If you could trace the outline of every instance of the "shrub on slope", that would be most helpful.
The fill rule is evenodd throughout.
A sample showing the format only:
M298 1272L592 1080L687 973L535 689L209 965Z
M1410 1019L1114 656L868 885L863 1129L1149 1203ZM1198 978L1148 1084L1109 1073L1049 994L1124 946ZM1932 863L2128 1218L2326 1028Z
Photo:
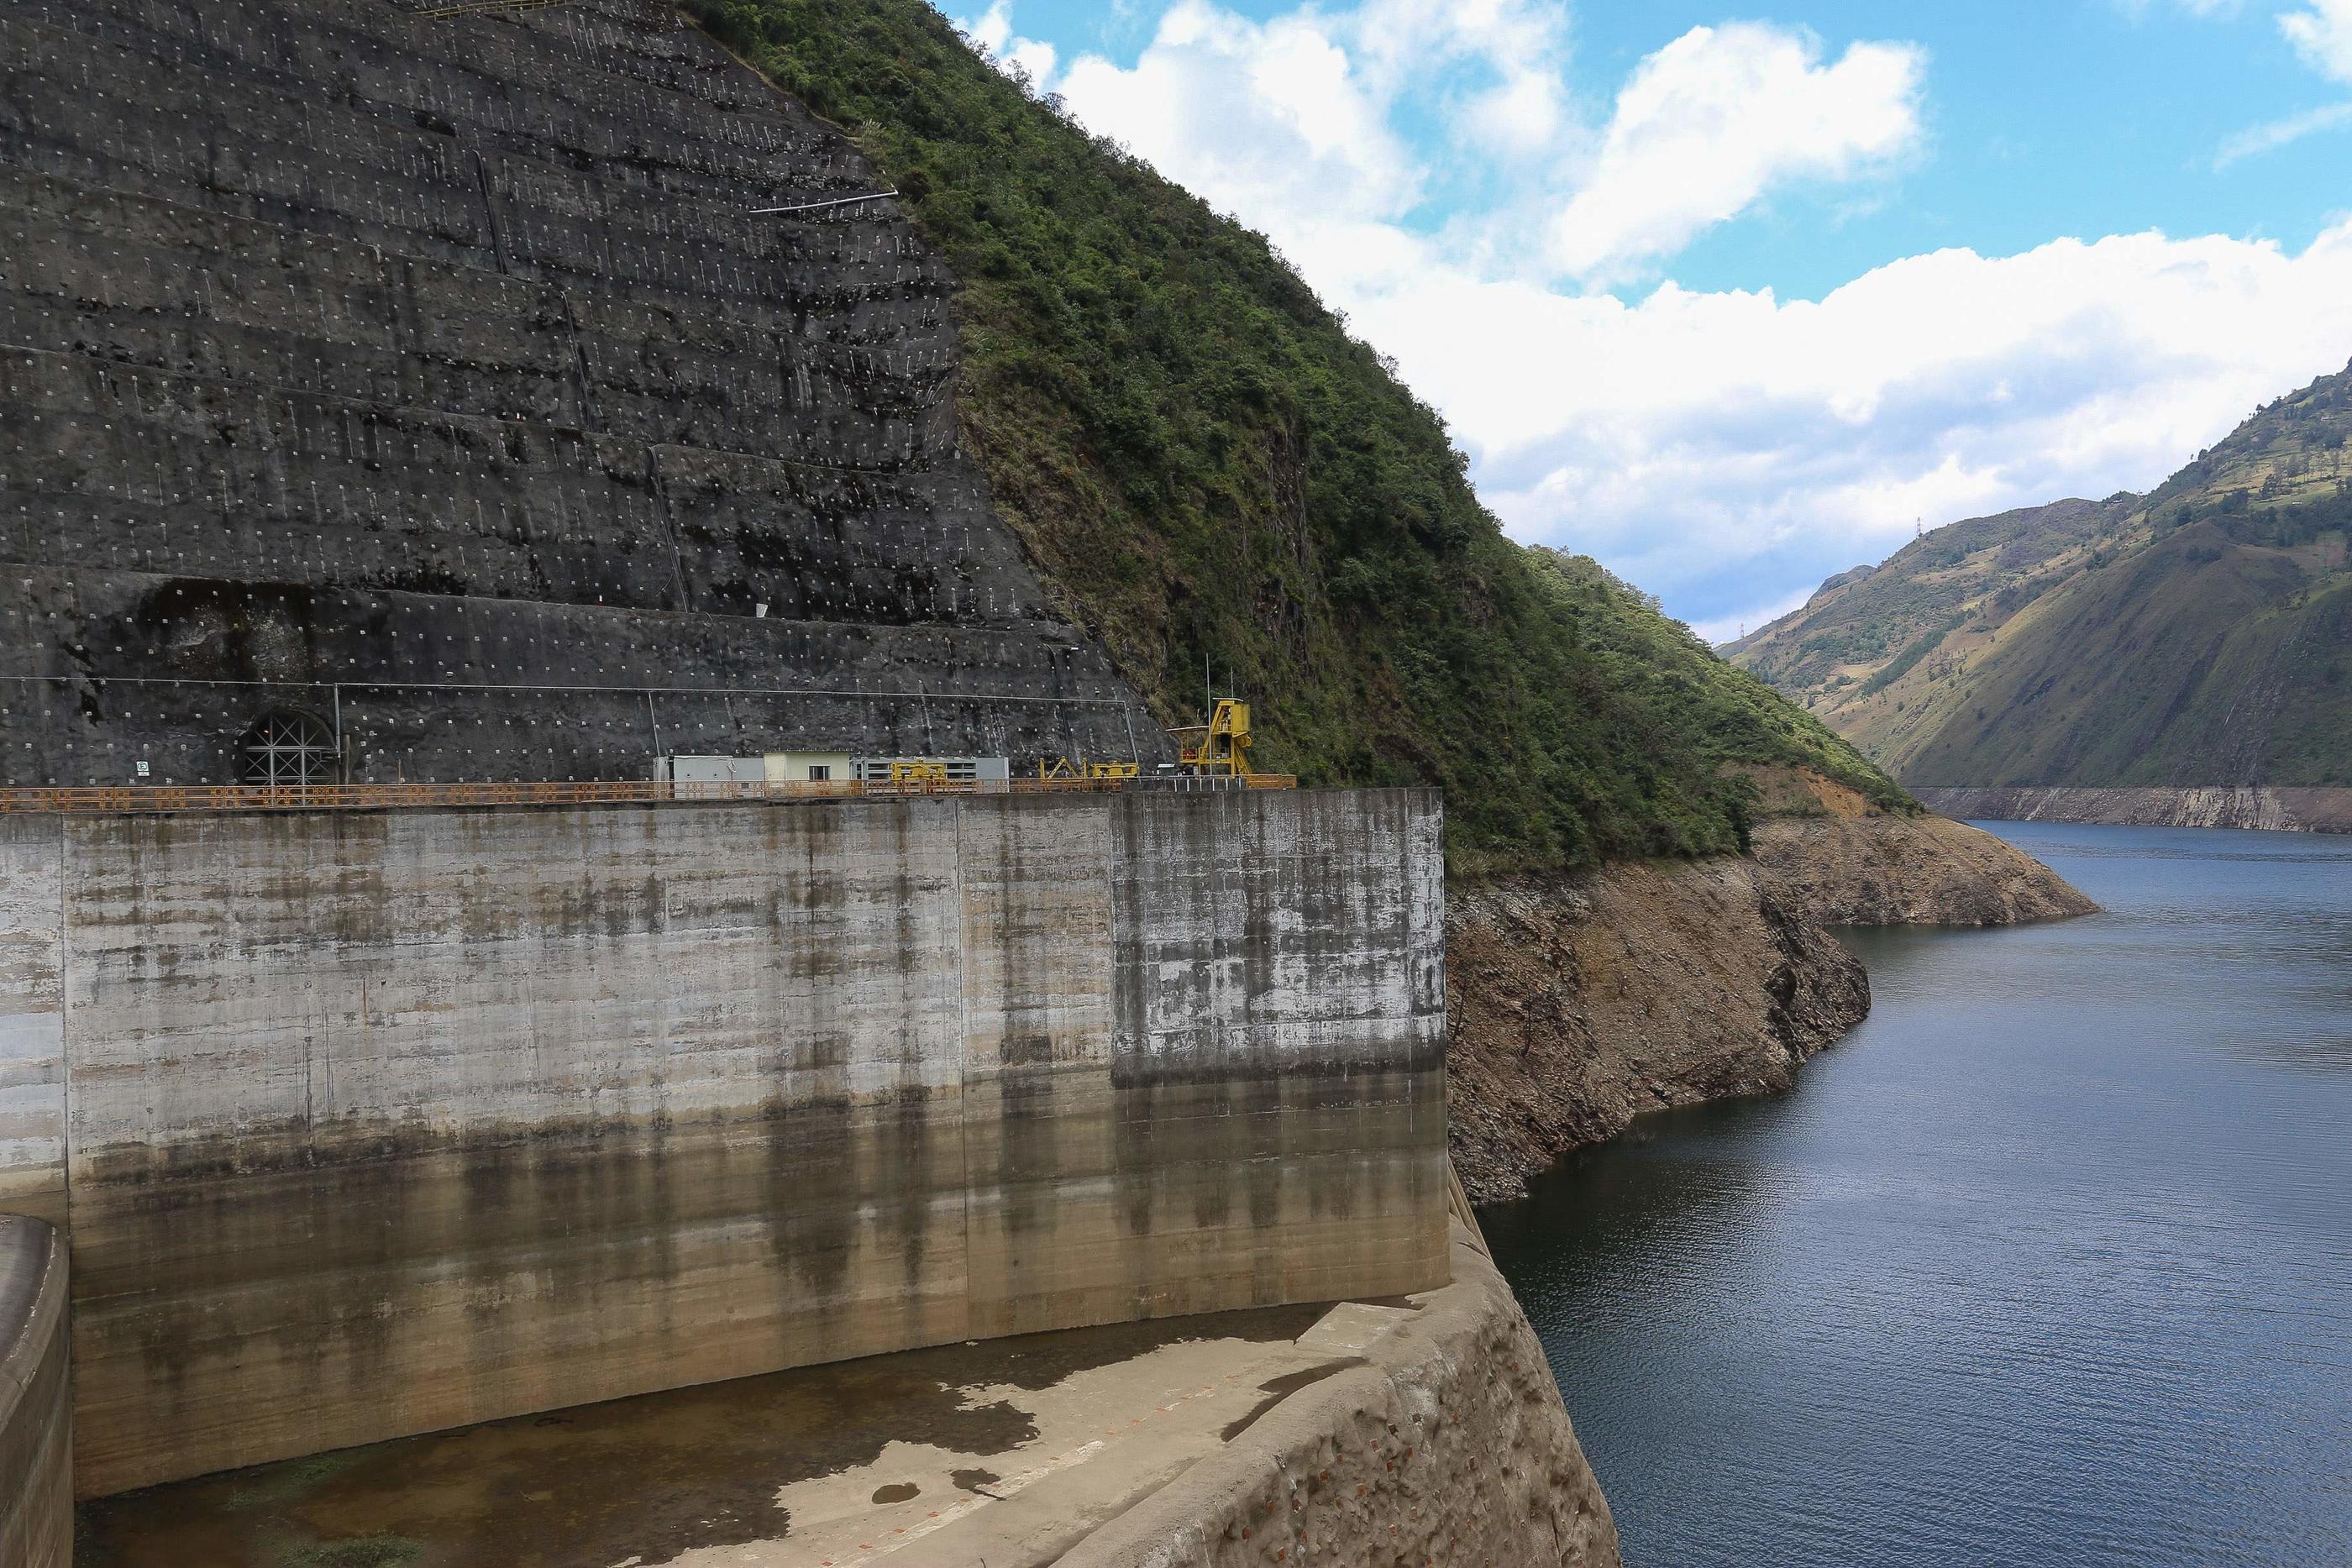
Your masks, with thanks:
M1724 760L1802 762L1899 808L1908 798L1857 752L1714 655L1599 567L1514 546L1474 496L1442 421L1323 305L1266 242L1065 118L981 58L921 0L691 0L703 25L812 109L850 128L957 273L964 363L961 417L1003 513L1022 536L1068 615L1094 631L1169 725L1198 721L1204 670L1256 704L1264 764L1322 783L1433 783L1444 788L1456 869L1540 868L1633 854L1713 852L1741 842L1750 785L1721 769Z

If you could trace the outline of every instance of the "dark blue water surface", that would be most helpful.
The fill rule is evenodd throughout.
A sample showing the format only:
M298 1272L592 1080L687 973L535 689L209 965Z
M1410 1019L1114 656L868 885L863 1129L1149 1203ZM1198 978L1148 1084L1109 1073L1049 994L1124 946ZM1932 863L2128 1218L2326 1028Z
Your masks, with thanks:
M2352 841L2296 834L1985 824L2053 866L2107 910L2082 920L2002 930L1856 932L1876 998L1870 1020L1811 1064L1790 1096L1662 1115L1541 1180L1530 1199L1481 1214L1496 1255L1541 1333L1635 1568L1843 1568L1847 1565L2352 1565Z

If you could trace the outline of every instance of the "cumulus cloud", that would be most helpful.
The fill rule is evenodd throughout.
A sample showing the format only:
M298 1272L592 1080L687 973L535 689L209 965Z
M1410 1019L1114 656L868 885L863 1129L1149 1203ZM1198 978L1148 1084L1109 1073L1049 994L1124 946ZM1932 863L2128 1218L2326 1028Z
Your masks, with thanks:
M1782 183L1807 178L1845 180L1909 151L1919 142L1924 55L1908 45L1856 43L1833 64L1824 64L1814 39L1769 26L1742 24L1694 28L1643 61L1618 96L1597 163L1553 224L1552 257L1567 273L1586 277L1633 261L1675 254L1706 228L1737 215Z
M1568 50L1564 7L1523 0L1367 0L1357 12L1332 17L1328 24L1340 40L1352 40L1372 89L1385 99L1433 86L1439 96L1453 98L1451 121L1471 143L1503 156L1524 156L1550 151L1576 128L1562 75ZM1479 74L1468 83L1448 72L1465 66Z
M1256 225L1277 234L1355 219L1401 220L1428 195L1432 179L1422 153L1392 129L1402 103L1424 106L1465 145L1503 162L1537 159L1578 132L1561 73L1567 46L1561 7L1528 0L1370 0L1352 9L1327 12L1309 5L1260 22L1207 0L1176 0L1131 68L1092 54L1076 58L1053 85L1083 122L1147 155L1163 172Z
M1472 150L1499 158L1517 183L1496 193L1496 211L1460 227L1547 270L1614 282L1796 180L1843 181L1881 170L1918 144L1924 55L1910 45L1856 43L1832 62L1808 36L1754 23L1694 29L1642 62L1603 123L1588 122L1564 86L1568 46L1561 7L1511 0L1370 0L1351 10L1299 9L1260 22L1206 0L1177 0L1132 67L1083 56L1054 85L1082 120L1150 157L1164 172L1289 242L1312 246L1309 228L1351 219L1402 220L1432 192L1426 157L1392 131L1401 105L1430 113ZM1496 237L1519 231L1546 236L1539 246L1511 246ZM1456 162L1446 177L1478 179L1479 166Z
M1884 556L1914 528L2016 506L2151 486L2267 399L2343 363L2352 350L2352 223L2301 249L2222 236L2060 239L2012 256L1951 250L1891 261L1816 300L1629 285L1622 268L1657 257L1795 182L1871 177L1919 146L1926 58L1906 44L1854 43L1839 51L1784 29L1743 25L1692 31L1640 64L1608 106L1580 105L1567 89L1560 7L1510 0L1385 0L1249 19L1206 0L1177 0L1131 67L1082 56L1055 81L1076 115L1281 245L1308 280L1449 419L1484 497L1517 538L1594 553L1712 635L1761 622L1832 571ZM1463 200L1465 171L1493 164L1516 172ZM1560 248L1533 256L1496 237L1524 230ZM1464 144L1490 145L1496 159L1462 157Z
M1051 43L1019 37L1013 31L1010 0L994 0L984 14L977 19L958 19L955 24L965 36L982 47L1002 64L1015 67L1034 83L1043 86L1054 76L1059 54Z
M1952 250L1891 262L1815 301L1662 287L1634 302L1489 279L1435 263L1353 277L1338 294L1364 334L1397 357L1408 381L1445 412L1474 456L1482 494L1517 538L1593 552L1711 631L1765 612L1830 572L1887 553L1914 528L2050 499L2149 486L2273 396L2342 364L2352 349L2352 222L2294 254L2271 243L2145 235L2055 242L2010 257Z
M1254 225L1288 226L1302 219L1399 218L1420 200L1422 175L1417 160L1389 125L1389 99L1352 58L1326 19L1308 10L1261 24L1201 0L1183 0L1168 10L1135 68L1126 69L1095 55L1076 59L1056 86L1071 110L1089 127L1135 148L1166 174Z
M2307 8L2281 15L2279 21L2281 30L2313 68L2337 81L2352 86L2352 0L2311 0Z

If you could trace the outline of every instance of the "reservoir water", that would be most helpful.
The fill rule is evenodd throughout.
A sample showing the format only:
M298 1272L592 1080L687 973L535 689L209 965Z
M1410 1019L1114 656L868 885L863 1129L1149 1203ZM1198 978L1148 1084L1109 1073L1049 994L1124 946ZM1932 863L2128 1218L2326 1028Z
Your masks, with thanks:
M1854 932L1875 993L1872 1018L1805 1070L1790 1095L1661 1115L1541 1179L1528 1200L1481 1213L1495 1252L1538 1330L1618 1521L1631 1568L1905 1568L2352 1564L2352 841L2305 835L1985 823L2051 865L2106 908L2081 920L2000 930Z

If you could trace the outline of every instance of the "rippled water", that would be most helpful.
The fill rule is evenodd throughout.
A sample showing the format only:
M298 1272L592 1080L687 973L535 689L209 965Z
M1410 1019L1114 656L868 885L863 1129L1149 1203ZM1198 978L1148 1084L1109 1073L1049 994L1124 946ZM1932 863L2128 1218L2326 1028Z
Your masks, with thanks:
M2082 921L1990 932L1857 932L1876 996L1873 1017L1782 1098L1664 1115L1544 1179L1529 1200L1481 1214L1498 1257L1542 1335L1636 1568L2248 1564L2326 1568L2352 1564L2352 841L2284 834L1990 824L2107 906Z

